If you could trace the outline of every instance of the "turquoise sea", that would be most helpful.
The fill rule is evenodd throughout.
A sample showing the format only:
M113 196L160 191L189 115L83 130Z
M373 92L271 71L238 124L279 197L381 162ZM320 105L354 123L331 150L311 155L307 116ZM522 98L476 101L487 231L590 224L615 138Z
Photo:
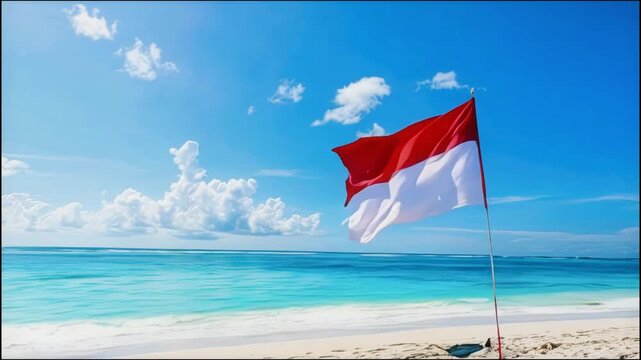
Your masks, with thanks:
M366 254L346 253L138 249L9 247L2 249L2 301L3 353L23 355L53 354L82 355L121 354L122 349L143 348L161 342L166 346L180 346L181 342L241 342L246 338L311 333L368 332L382 329L448 325L454 323L486 323L492 319L490 266L488 256L411 254ZM639 259L556 258L544 257L495 257L497 288L500 316L505 321L532 320L565 317L577 318L602 315L639 316Z

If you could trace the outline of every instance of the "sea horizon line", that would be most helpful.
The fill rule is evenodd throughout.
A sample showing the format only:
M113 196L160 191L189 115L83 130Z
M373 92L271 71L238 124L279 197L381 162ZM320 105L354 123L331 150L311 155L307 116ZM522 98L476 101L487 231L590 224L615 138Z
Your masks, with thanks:
M345 251L328 251L306 250L280 250L276 249L264 250L230 249L214 249L192 248L160 248L130 247L76 246L13 246L1 245L1 250L8 249L83 249L106 250L121 250L144 251L193 251L216 252L236 252L259 253L272 253L276 252L283 253L294 253L343 254L366 255L423 255L453 257L458 256L481 257L489 257L489 254L459 253L431 253L409 252L367 252ZM530 258L553 259L583 259L606 260L639 260L639 257L599 257L577 256L561 256L539 255L500 255L494 254L493 256L499 258Z

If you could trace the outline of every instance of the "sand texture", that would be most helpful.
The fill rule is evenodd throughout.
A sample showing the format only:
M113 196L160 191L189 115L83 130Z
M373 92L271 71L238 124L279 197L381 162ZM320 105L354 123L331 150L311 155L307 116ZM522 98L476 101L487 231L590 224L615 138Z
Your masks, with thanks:
M242 345L238 346L218 347L157 353L141 354L138 358L313 358L317 359L342 358L394 358L405 359L454 358L447 353L446 349L456 344L467 343L476 343L483 344L491 336L492 349L486 348L473 354L468 358L498 358L495 328L491 326L463 326L456 327L361 335ZM624 359L639 358L639 333L638 318L618 318L610 319L576 320L503 324L501 328L503 341L503 353L505 358L593 358Z

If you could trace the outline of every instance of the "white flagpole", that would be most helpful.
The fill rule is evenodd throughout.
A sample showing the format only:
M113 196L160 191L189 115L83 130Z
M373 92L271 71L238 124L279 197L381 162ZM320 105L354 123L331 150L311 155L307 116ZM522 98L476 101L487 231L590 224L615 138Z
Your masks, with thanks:
M486 216L488 233L489 245L489 249L491 270L493 293L496 327L497 331L499 359L502 359L502 354L501 339L499 327L498 312L496 289L495 273L494 268L493 253L491 232L490 227L489 212L488 207L485 208Z
M489 208L486 202L485 207L486 219L487 225L489 245L489 251L491 271L493 294L494 308L496 325L498 346L499 359L502 359L502 351L500 331L499 326L498 313L498 309L496 293L496 286L494 266L493 255L492 239L491 234L491 229L489 215ZM473 98L475 93L473 86L470 91ZM479 150L480 152L480 145Z

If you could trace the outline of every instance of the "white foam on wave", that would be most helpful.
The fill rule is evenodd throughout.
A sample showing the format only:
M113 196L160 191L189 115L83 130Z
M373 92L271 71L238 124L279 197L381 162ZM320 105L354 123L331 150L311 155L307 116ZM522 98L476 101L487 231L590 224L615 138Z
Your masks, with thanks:
M489 302L490 299L486 298L462 298L460 299L457 300L464 303L484 303Z
M360 254L360 256L367 257L396 257L405 256L402 254L394 254L376 253L372 253L370 254Z
M98 250L94 250L94 252L98 252L115 253L132 253L149 252L149 250L126 249L100 249Z
M585 302L581 304L552 305L534 306L504 306L501 312L505 314L519 315L536 314L566 314L570 313L577 314L582 314L602 312L608 312L632 310L639 310L639 297L630 297L628 298L618 298L607 300L589 302Z
M453 258L477 258L486 257L486 255L443 255L444 257Z
M355 333L379 329L383 331L395 328L425 327L431 324L464 324L466 319L483 317L492 318L494 309L486 298L466 298L452 302L434 301L421 303L323 306L308 308L294 308L199 315L185 315L167 316L138 319L118 319L46 324L2 324L2 354L8 357L48 357L89 356L93 353L110 349L149 344L156 344L207 338L211 340L228 341L235 338L269 336L277 334L293 334L290 336L338 331ZM596 305L540 306L501 306L501 316L527 316L549 314L585 314L597 312L639 310L639 298L629 297L600 302Z
M284 251L261 251L259 252L254 252L252 253L261 254L266 254L285 255L313 255L317 253L311 252L304 252ZM252 252L247 252L250 253Z

